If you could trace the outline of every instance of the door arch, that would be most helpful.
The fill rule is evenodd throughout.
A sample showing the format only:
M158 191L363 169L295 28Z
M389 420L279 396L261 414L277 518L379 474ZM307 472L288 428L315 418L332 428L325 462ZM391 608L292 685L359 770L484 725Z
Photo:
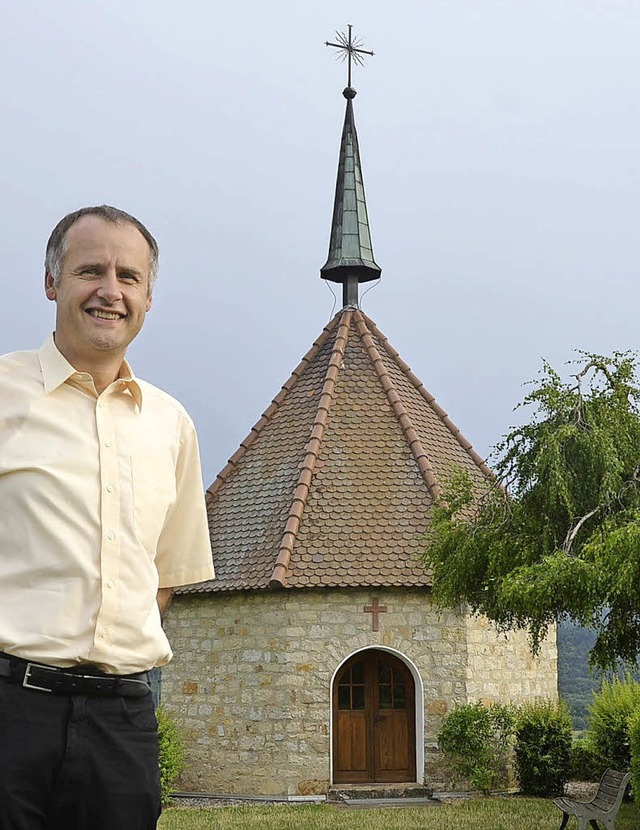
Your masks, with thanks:
M415 683L411 671L399 658L386 651L372 649L356 653L341 666L334 679L332 694L333 732L333 779L335 783L381 783L416 781L415 753Z

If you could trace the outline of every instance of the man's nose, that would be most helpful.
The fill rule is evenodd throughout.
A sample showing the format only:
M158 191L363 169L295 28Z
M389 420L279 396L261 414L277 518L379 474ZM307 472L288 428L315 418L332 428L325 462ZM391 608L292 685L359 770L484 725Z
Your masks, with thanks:
M111 269L103 274L97 293L100 298L111 304L122 298L122 292L120 283L117 277L116 271Z

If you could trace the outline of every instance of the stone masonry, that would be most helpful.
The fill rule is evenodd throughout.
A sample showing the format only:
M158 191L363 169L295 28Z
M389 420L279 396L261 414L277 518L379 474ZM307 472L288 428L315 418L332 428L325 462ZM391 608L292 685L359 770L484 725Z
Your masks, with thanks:
M523 635L498 636L487 622L456 611L436 612L427 590L380 588L245 592L177 596L169 612L166 628L176 656L162 672L161 702L173 715L186 740L188 766L178 786L185 791L266 795L306 795L326 792L331 782L331 682L336 669L354 652L368 648L386 648L415 666L424 690L424 768L418 771L419 782L438 790L447 787L440 768L436 738L443 716L457 703L484 701L518 702L557 695L555 635L544 644L540 657L533 659ZM380 616L380 631L372 631L372 615L363 611L375 595L388 610Z

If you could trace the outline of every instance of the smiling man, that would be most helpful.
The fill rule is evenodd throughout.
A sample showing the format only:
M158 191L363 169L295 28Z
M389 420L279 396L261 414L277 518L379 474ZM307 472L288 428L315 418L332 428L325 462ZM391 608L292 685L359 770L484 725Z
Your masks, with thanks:
M124 355L139 331L152 304L152 290L158 263L158 247L152 235L137 219L114 207L85 207L61 220L50 237L45 259L45 293L56 305L55 331L38 351L17 352L0 357L0 771L0 830L152 830L160 813L157 728L149 685L149 669L166 664L172 656L160 619L174 587L213 578L213 572L196 435L190 418L177 400L135 376Z

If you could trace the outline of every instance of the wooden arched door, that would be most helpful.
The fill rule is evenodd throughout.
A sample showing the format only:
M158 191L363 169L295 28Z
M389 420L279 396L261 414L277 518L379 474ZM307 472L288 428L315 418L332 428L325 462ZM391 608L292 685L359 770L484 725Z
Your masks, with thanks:
M355 655L342 666L333 683L333 777L335 783L415 782L415 684L410 671L401 660L384 651L368 650Z

